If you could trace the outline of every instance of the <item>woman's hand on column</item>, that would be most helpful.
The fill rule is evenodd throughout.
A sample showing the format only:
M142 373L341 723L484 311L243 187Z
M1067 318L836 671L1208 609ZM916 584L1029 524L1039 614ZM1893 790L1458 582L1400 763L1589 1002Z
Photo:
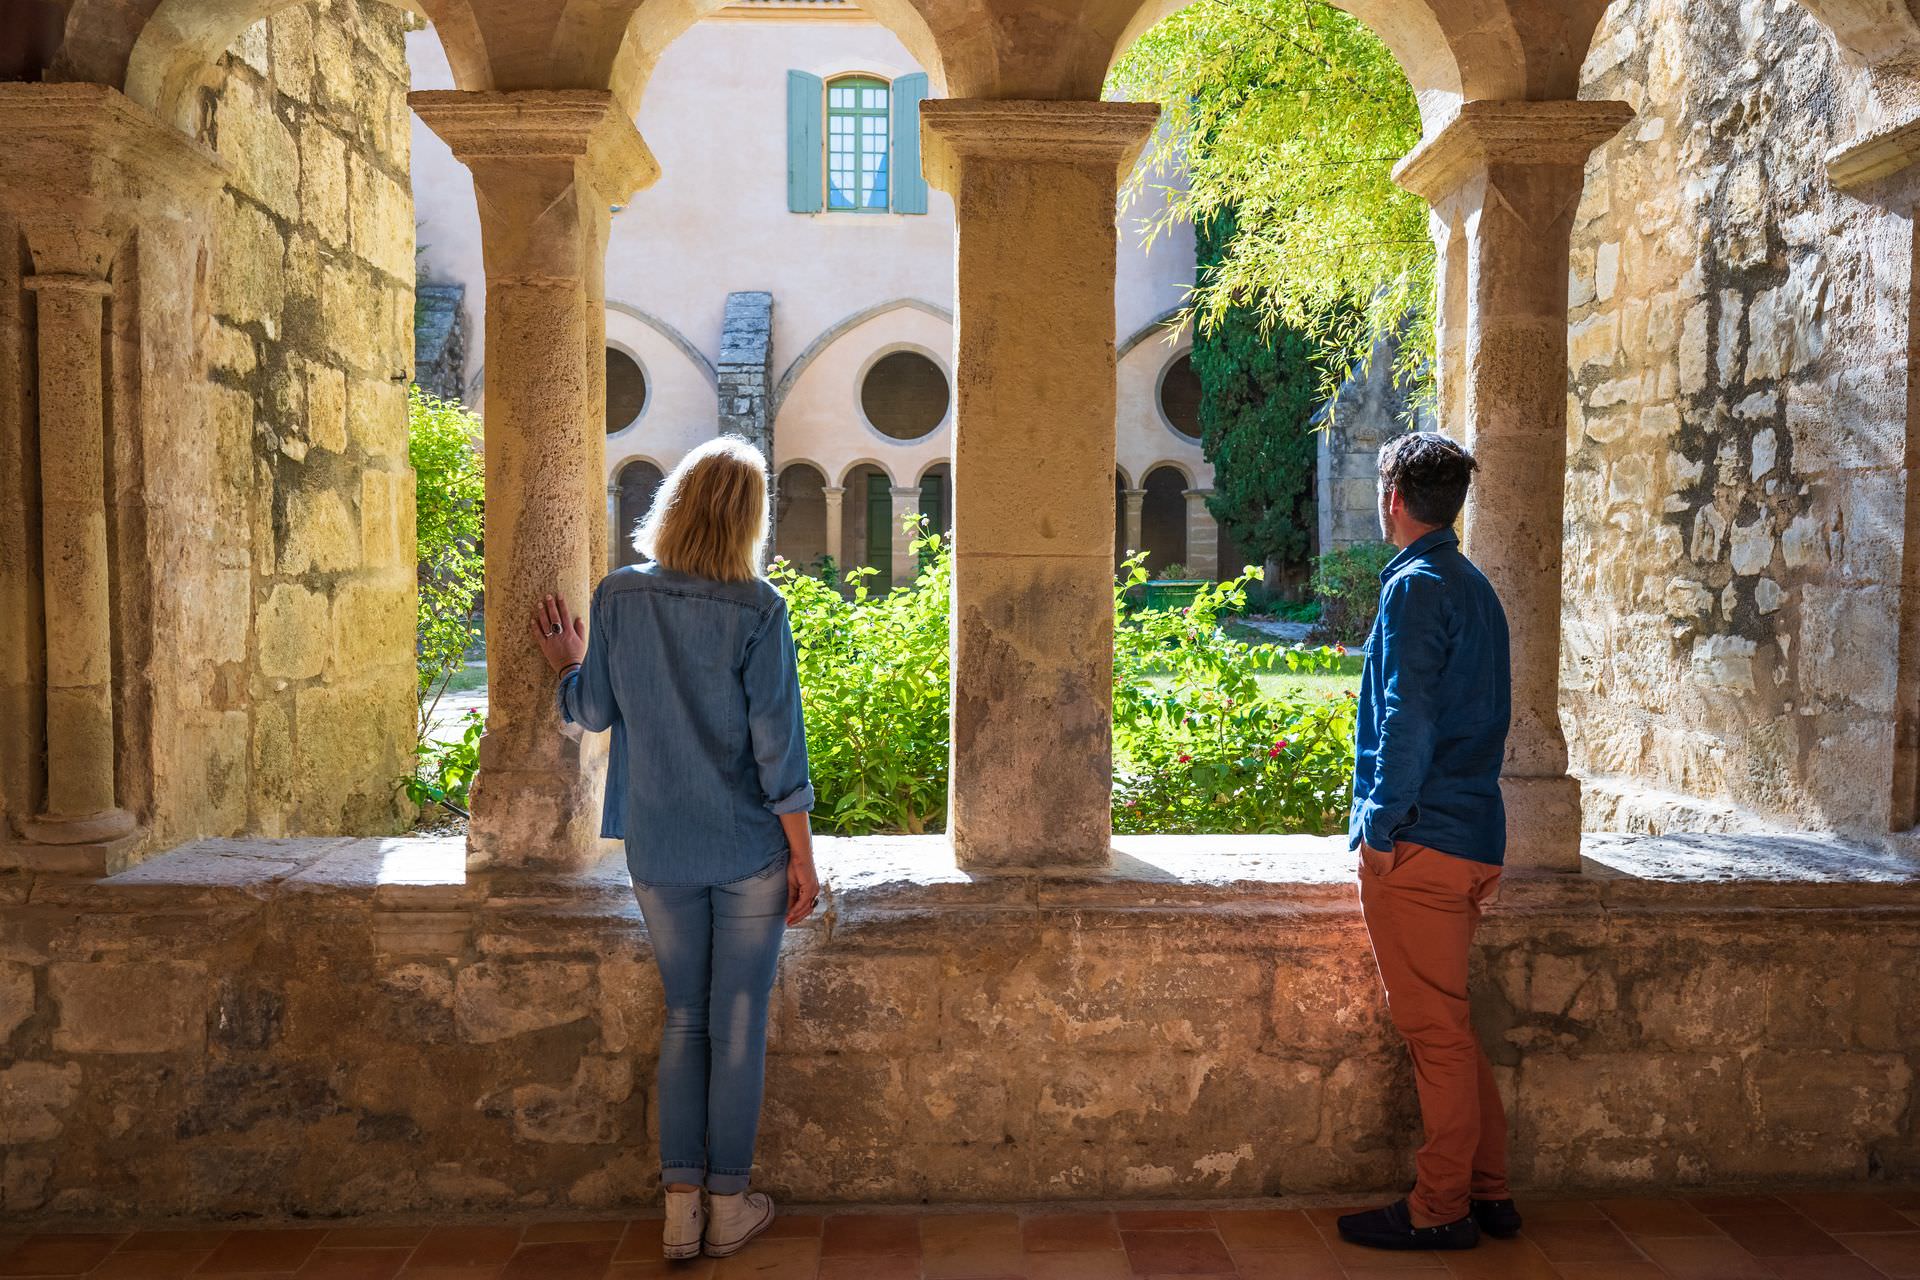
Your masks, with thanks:
M536 605L529 623L535 639L550 668L557 673L583 661L587 650L586 623L584 617L571 617L563 599L549 595Z

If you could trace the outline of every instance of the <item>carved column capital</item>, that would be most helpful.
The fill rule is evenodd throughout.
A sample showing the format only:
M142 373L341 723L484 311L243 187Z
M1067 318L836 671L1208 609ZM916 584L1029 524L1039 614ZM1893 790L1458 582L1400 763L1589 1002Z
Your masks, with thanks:
M1160 109L1156 103L1089 101L1032 101L973 99L930 99L922 104L922 136L928 179L943 190L954 194L962 161L977 158L1013 162L1046 162L1107 169L1118 174L1130 169L1158 120Z
M0 82L0 188L0 208L19 223L40 276L75 276L105 281L113 257L131 229L141 220L196 217L216 190L225 170L212 153L109 86L81 83L47 84Z
M1634 114L1625 102L1570 100L1526 101L1477 100L1464 103L1453 119L1401 161L1392 173L1396 183L1436 204L1496 165L1580 168L1596 148L1614 136Z

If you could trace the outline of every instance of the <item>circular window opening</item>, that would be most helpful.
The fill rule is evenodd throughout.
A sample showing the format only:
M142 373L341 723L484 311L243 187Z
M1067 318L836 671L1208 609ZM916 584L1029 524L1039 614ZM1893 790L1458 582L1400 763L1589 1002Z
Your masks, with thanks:
M648 389L645 374L637 362L625 352L609 347L606 352L606 430L610 435L624 429L638 419L646 404Z
M1162 379L1160 389L1160 404L1163 415L1176 432L1189 439L1199 441L1201 434L1199 414L1202 385L1192 366L1190 354L1183 354L1168 367Z
M885 435L898 440L915 440L933 431L947 415L951 391L944 371L933 360L916 352L902 351L885 355L870 367L861 386L862 407L870 423Z

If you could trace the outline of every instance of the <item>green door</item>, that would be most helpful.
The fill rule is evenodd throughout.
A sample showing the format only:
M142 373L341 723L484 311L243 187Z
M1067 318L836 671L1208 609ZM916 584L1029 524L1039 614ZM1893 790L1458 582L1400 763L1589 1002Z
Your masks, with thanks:
M871 473L867 479L867 552L866 563L880 571L871 581L878 589L885 590L891 586L892 530L891 489L889 478L885 474Z
M923 478L919 500L919 512L925 521L924 533L936 535L945 532L947 525L945 514L945 475L937 471ZM923 567L928 558L928 552L922 550L919 557Z

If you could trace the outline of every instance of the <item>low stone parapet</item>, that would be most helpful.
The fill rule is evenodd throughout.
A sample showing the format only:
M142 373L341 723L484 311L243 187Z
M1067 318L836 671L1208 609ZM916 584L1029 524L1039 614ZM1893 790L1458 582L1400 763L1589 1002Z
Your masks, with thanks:
M651 1078L662 1003L643 928L617 857L580 879L467 876L457 840L203 841L107 879L0 877L0 1217L342 1215L634 1205L655 1188ZM760 1183L808 1202L1206 1197L1377 1190L1408 1178L1416 1127L1410 1069L1386 1018L1341 845L1316 839L1122 837L1112 873L974 877L958 871L940 839L821 841L827 908L788 939L774 1004ZM1920 1045L1920 872L1906 856L1812 837L1588 837L1584 876L1513 873L1482 928L1475 1015L1512 1110L1516 1177L1531 1189L1847 1180L1920 1175L1913 1079Z

